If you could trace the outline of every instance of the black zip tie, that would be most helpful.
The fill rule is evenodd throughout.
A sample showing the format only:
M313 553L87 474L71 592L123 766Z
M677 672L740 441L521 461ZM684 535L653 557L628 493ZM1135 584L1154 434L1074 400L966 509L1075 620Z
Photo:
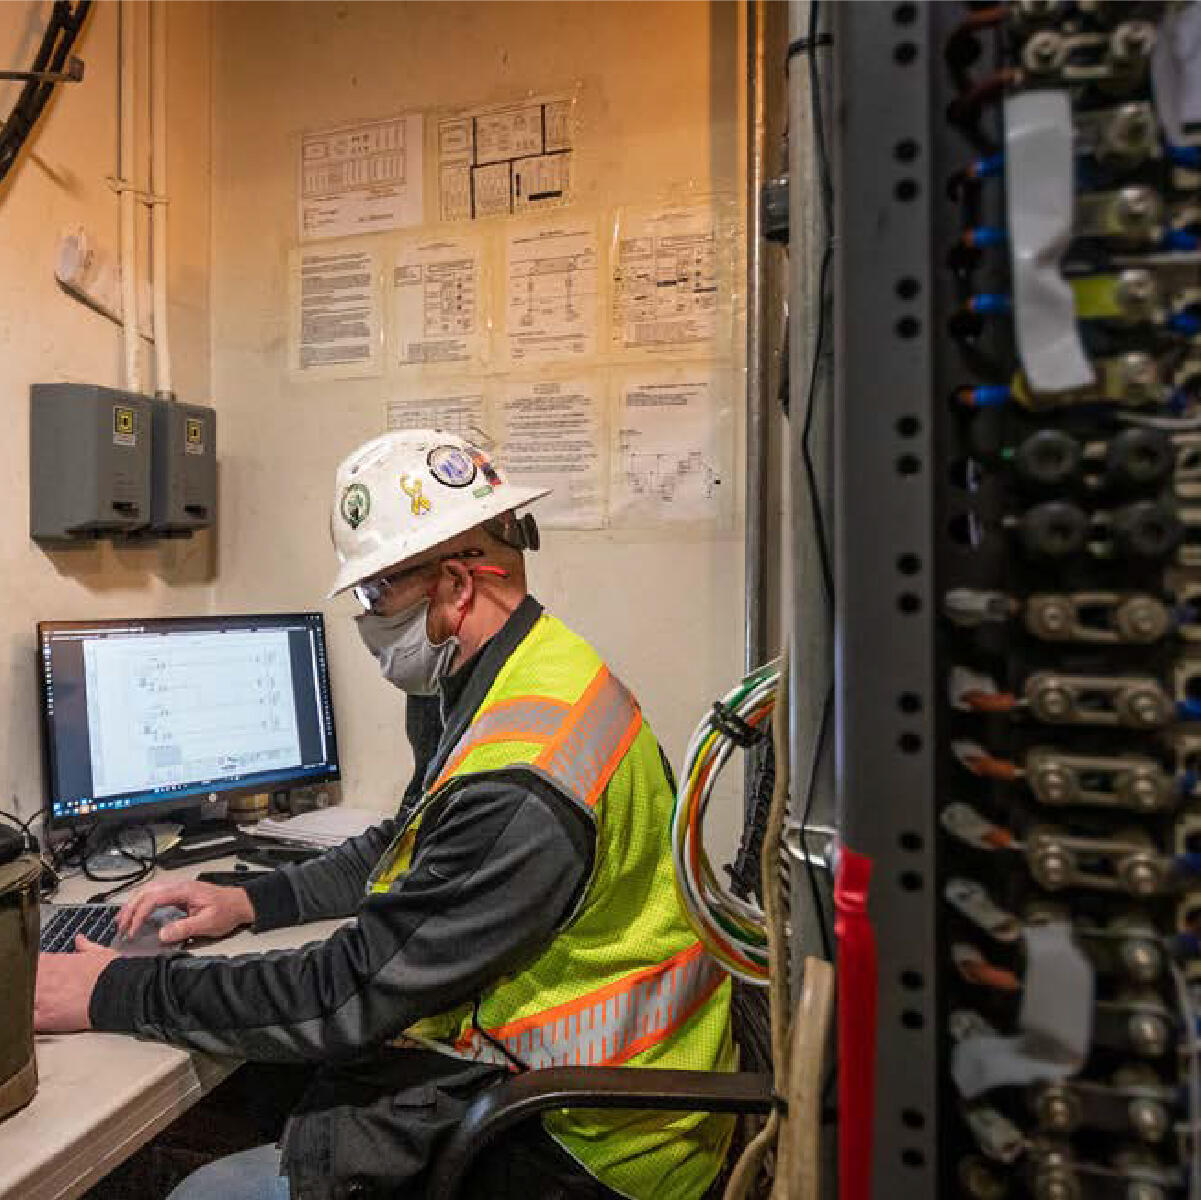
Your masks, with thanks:
M795 39L789 43L786 56L786 70L790 65L793 58L803 54L807 54L826 46L832 45L833 40L831 32L821 32L813 38L806 36Z
M763 741L767 735L767 731L750 725L720 701L715 701L712 706L712 720L717 729L742 749L747 749Z

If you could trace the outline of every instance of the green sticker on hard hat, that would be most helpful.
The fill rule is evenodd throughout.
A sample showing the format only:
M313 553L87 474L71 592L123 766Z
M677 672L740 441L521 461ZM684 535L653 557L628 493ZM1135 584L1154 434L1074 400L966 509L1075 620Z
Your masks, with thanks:
M342 496L340 507L341 514L346 523L353 529L357 529L369 514L371 505L370 495L366 487L359 483L352 483L345 490Z
M473 498L480 499L491 494L493 490L493 485L486 483L472 490L472 494Z
M427 464L434 479L445 486L458 489L466 487L472 483L476 476L476 464L468 453L459 447L451 445L442 445L432 449L427 456Z

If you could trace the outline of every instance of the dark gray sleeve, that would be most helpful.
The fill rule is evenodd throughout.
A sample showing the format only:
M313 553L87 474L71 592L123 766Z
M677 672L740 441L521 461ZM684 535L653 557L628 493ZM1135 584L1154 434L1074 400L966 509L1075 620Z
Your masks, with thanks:
M255 911L254 929L261 931L317 920L350 916L362 900L367 880L377 861L400 827L394 819L389 819L358 836L350 839L320 857L301 864L286 866L271 874L249 882L245 887Z
M94 1029L135 1033L207 1051L263 1060L303 1060L350 1056L397 1035L419 1018L446 1011L476 996L483 986L538 954L569 914L589 880L596 837L589 821L564 799L512 781L485 778L465 785L437 815L426 818L410 872L387 893L370 895L359 907L357 919L325 940L300 949L227 959L180 954L117 960L103 971L91 999L90 1016Z

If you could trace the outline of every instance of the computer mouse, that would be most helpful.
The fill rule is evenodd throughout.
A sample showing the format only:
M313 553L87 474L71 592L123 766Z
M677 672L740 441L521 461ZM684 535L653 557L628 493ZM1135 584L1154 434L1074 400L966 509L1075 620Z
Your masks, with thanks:
M136 934L131 937L119 936L112 942L110 949L129 956L157 954L170 949L178 949L179 943L168 944L161 941L159 935L163 927L175 921L187 916L186 911L176 906L162 906L155 909L147 916Z

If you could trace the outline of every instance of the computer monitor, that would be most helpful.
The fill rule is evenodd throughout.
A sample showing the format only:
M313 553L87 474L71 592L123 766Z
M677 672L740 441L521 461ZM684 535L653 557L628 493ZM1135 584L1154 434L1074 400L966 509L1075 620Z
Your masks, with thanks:
M328 676L323 619L319 612L268 615L41 622L37 628L47 780L46 816L50 825L145 821L201 806L234 793L275 790L338 779L339 760Z

